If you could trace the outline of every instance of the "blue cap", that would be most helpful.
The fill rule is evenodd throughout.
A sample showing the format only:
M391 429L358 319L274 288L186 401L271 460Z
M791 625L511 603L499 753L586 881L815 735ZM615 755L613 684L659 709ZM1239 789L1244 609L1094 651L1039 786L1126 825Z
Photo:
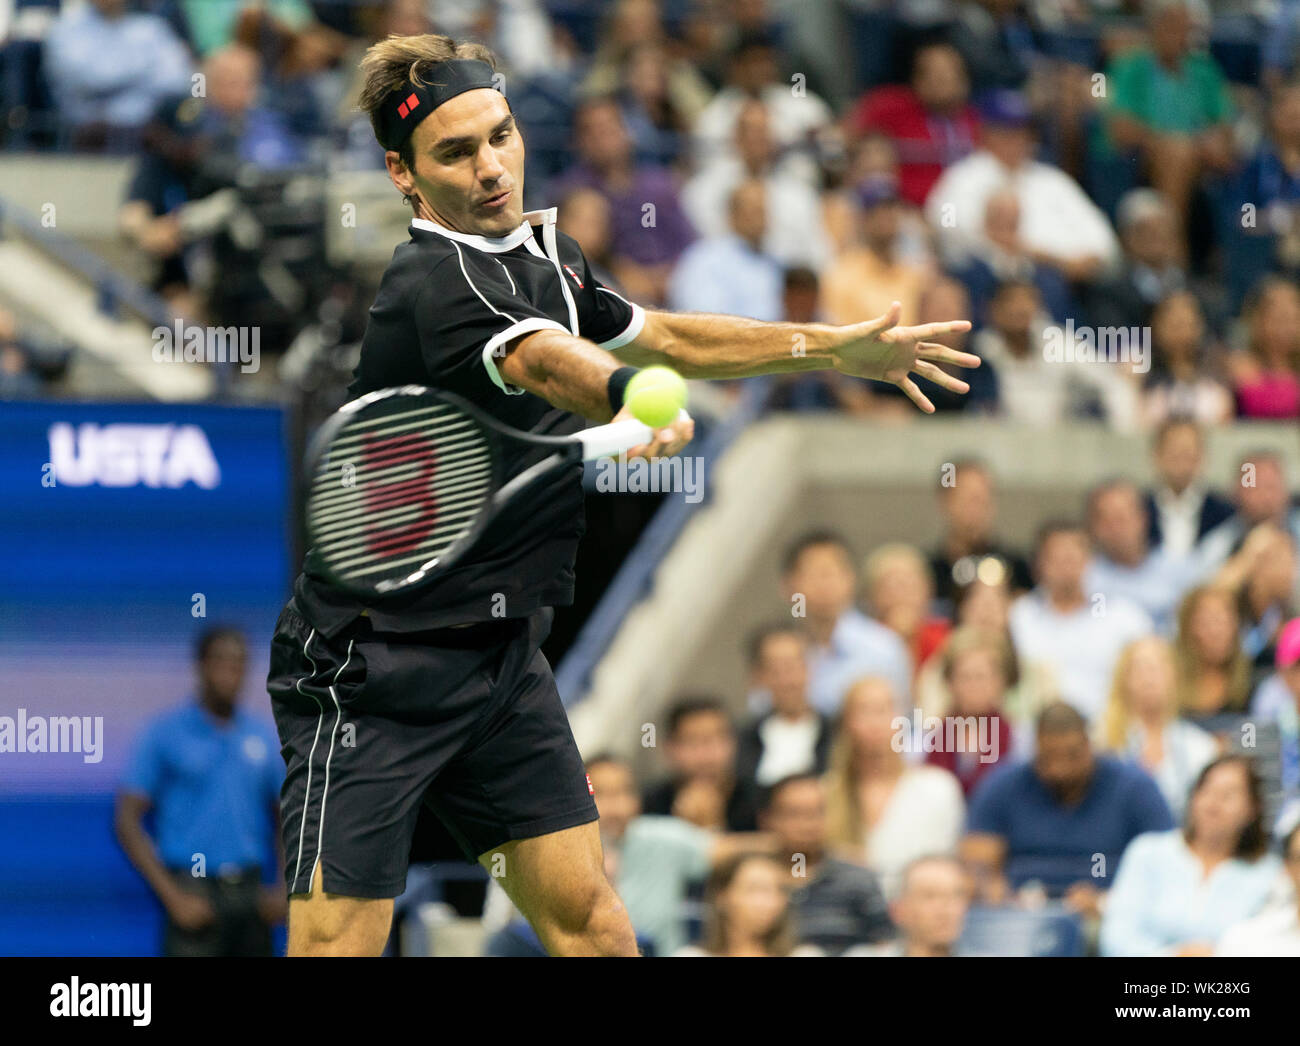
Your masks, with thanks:
M856 188L856 192L859 204L865 209L870 209L881 204L897 202L900 198L896 181L890 177L878 175L869 177L860 182Z
M1007 89L999 89L988 93L982 100L979 107L981 116L984 121L995 126L1011 126L1018 127L1027 126L1033 122L1033 114L1026 100L1019 92Z

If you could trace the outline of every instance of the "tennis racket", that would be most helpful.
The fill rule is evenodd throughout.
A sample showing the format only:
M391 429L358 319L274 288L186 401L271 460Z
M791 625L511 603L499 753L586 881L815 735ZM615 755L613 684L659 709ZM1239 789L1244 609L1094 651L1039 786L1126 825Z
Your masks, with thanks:
M306 521L311 544L330 580L362 599L408 591L428 583L455 564L514 495L545 474L583 460L618 454L653 440L652 428L632 419L603 425L566 436L540 436L506 426L455 394L412 385L378 390L345 404L321 426L308 452ZM504 451L510 443L553 448L555 452L506 481Z

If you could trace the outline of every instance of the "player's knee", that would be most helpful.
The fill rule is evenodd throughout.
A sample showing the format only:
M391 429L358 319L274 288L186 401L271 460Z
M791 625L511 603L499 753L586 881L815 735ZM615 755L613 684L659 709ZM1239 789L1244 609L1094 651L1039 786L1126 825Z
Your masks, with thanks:
M382 953L390 932L392 901L367 901L314 894L309 898L293 899L289 918L289 955L294 956L376 956Z
M602 876L597 880L568 892L562 903L550 912L552 928L565 938L581 941L585 950L593 950L601 954L636 954L635 937L625 908L611 885Z

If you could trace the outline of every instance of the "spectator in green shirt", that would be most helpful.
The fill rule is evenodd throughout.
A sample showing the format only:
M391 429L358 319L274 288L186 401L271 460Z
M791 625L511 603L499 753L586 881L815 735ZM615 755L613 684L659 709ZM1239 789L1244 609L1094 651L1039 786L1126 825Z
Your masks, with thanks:
M1194 9L1189 0L1148 0L1149 44L1121 54L1111 62L1106 78L1109 103L1105 125L1111 146L1140 153L1151 185L1170 200L1179 219L1182 253L1186 254L1186 224L1190 202L1203 171L1229 171L1233 162L1230 121L1232 108L1224 75L1209 53L1193 50Z

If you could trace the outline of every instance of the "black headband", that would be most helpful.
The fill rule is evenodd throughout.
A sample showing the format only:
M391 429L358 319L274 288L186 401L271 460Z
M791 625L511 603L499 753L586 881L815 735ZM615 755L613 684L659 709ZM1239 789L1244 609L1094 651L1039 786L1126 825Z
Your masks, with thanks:
M496 89L493 69L484 61L472 59L451 59L432 66L423 76L425 83L419 85L408 83L390 93L377 111L376 136L386 150L398 151L409 138L417 124L447 100L467 91L483 88Z

